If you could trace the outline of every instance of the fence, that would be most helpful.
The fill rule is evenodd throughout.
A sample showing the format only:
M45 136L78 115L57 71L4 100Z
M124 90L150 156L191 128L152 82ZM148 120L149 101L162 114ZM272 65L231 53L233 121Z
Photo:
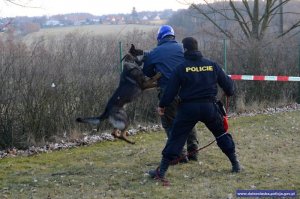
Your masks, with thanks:
M300 104L300 40L299 38L298 51L298 74L299 76L274 76L256 75L240 75L234 74L229 76L234 80L242 80L261 81L271 81L290 82L299 82L298 85L298 94L296 99L297 103L299 103ZM227 43L225 39L223 40L224 64L224 68L227 73Z

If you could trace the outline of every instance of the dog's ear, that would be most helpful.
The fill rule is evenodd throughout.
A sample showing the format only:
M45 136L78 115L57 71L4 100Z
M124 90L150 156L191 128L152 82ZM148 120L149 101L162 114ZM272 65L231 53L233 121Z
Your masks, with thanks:
M135 44L131 44L131 48L129 49L129 53L135 57L139 56L144 54L143 50L139 49L136 49L134 45Z

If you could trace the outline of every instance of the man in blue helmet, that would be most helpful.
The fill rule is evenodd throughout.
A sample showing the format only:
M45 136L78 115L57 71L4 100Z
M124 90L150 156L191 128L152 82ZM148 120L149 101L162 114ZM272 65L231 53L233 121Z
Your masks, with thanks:
M149 77L153 77L159 71L162 75L158 82L159 90L158 97L160 99L165 91L168 81L172 73L178 65L182 63L184 58L183 55L183 49L182 45L178 43L175 39L175 35L174 31L172 27L168 25L162 25L159 29L157 35L157 47L152 50L148 52L144 52L135 48L133 45L129 52L135 55L144 55L143 61L144 61L143 71L145 75ZM180 162L187 162L188 160L192 160L197 161L198 151L197 153L198 146L197 133L195 128L193 128L190 133L187 140L187 153L190 154L188 158L186 155L185 149L183 149L181 156ZM165 130L168 138L169 137L173 121L175 117L178 103L178 99L174 99L169 105L165 107L165 114L161 116L161 121L162 125Z
M185 52L184 53L185 61L175 69L170 78L164 94L161 98L159 105L158 112L160 115L164 115L165 111L165 107L172 103L173 99L178 95L181 101L173 125L170 136L162 152L162 159L158 169L149 171L149 175L154 178L164 179L165 175L170 163L175 160L182 149L191 129L195 126L198 121L202 121L211 132L212 132L216 139L217 144L222 151L229 159L231 163L231 172L240 172L240 166L235 151L235 144L231 136L224 125L224 119L220 108L217 104L216 98L218 90L218 85L221 87L227 96L232 96L235 91L234 83L229 76L228 77L218 64L203 57L201 53L198 49L198 45L197 40L192 37L187 37L182 41Z

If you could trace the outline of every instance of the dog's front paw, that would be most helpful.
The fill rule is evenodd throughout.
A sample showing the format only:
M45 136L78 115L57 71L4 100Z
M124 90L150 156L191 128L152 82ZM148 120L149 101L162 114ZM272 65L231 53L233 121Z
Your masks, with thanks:
M158 72L150 79L158 80L162 75L162 73Z

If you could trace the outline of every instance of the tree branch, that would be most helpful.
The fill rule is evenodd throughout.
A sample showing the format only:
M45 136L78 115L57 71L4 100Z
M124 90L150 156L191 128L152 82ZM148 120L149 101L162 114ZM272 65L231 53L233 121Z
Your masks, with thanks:
M233 2L231 0L229 1L230 7L231 7L234 14L234 16L236 20L239 24L246 37L249 38L250 36L250 30L245 20L242 15L235 6Z
M247 0L242 0L243 3L247 11L248 15L249 16L251 21L252 21L253 17L251 13L249 5ZM230 2L233 4L231 0Z
M28 5L31 0L28 0L28 3L24 3L26 2L22 3L23 2L20 3L19 3L15 0L3 0L6 1L9 3L13 4L17 6L31 8L39 8L41 7L30 6Z
M232 35L227 32L223 29L212 19L195 4L194 3L190 5L195 9L207 19L216 27L227 37L230 38L232 38Z
M285 32L277 37L278 38L279 38L285 35L294 29L298 27L300 27L300 21L297 22L291 26L288 30L284 31Z
M270 22L270 11L272 4L272 0L267 0L265 10L263 15L259 21L259 23L262 19L262 23L259 35L260 39L261 38L264 36L265 32L266 31L268 26Z

